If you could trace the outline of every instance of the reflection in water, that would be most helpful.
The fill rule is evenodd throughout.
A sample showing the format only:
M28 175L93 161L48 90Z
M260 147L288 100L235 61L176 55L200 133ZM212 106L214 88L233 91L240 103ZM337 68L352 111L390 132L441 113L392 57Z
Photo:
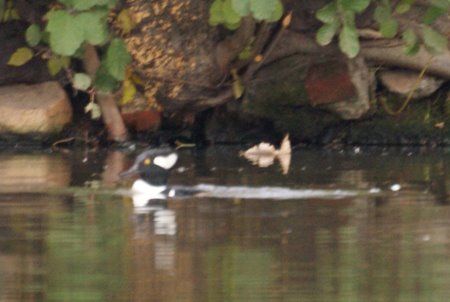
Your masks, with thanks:
M28 191L35 192L45 192L50 189L67 186L70 182L70 167L68 161L59 155L51 155L47 154L41 155L35 155L23 154L19 155L7 154L0 154L0 192L4 193L11 192L24 192Z
M150 203L147 208L133 208L130 198L83 191L75 194L47 195L37 188L34 193L17 181L0 195L0 301L300 301L446 301L450 293L450 266L448 259L450 252L449 162L447 154L392 154L388 156L382 153L350 155L300 151L293 154L289 175L282 175L275 166L262 169L249 165L242 159L231 160L236 150L223 152L219 149L212 149L204 154L182 154L179 165L184 167L170 177L171 184L192 185L199 183L222 185L279 186L297 189L364 190L375 188L388 193L375 196L345 196L337 200L328 198L276 200L265 199L205 198L170 199ZM109 188L115 184L113 172L108 177L105 171L122 170L109 164L106 169L100 153L96 164L85 164L75 155L65 161L58 157L43 156L51 169L57 171L56 166L66 167L61 175L75 175L72 184L95 180L104 181ZM33 181L44 184L50 175L40 172ZM25 161L39 167L44 160L36 158ZM402 188L396 192L388 190L392 184L399 184ZM124 162L108 161L121 166ZM20 175L18 170L7 175Z

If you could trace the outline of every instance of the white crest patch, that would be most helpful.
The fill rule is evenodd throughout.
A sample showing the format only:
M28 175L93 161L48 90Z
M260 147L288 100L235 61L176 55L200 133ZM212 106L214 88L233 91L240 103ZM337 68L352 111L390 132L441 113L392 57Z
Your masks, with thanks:
M156 156L153 161L155 165L167 170L173 167L177 161L178 157L176 153L170 153L169 155L165 156Z

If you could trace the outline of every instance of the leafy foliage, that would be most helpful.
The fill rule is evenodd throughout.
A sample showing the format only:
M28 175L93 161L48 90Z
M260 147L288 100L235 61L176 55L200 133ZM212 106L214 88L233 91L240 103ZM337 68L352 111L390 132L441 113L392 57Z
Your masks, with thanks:
M50 46L53 52L60 55L70 56L74 55L77 50L81 45L84 39L84 29L78 26L76 17L64 10L59 10L55 11L50 11L47 15L48 22L45 30L50 33Z
M251 16L258 21L263 21L274 22L279 20L283 13L283 6L281 0L214 0L210 9L210 16L209 23L214 26L221 24L230 29L234 29L238 28L242 17Z
M105 55L102 59L102 64L94 79L83 73L77 73L71 77L74 88L82 90L88 89L93 82L95 87L102 91L109 92L118 88L119 81L124 80L126 67L130 63L131 59L123 41L110 33L108 21L108 14L111 8L115 7L117 0L58 0L61 5L51 10L45 15L46 23L42 29L38 24L31 24L27 29L25 35L27 43L31 48L19 48L11 57L8 64L18 66L22 65L29 61L34 55L32 49L40 44L48 44L50 52L47 53L49 74L55 75L64 69L69 70L71 58L82 58L85 44L95 45L106 49ZM121 12L119 23L124 33L130 31L133 25L127 12ZM0 16L3 20L7 11L15 8L9 6L13 1L0 0Z
M95 11L82 12L76 16L76 21L79 26L83 28L84 36L84 40L89 43L93 45L100 45L104 43L108 38L109 32L107 24L107 10L93 10Z
M316 13L316 18L323 22L325 24L317 31L316 38L317 42L321 45L328 45L332 40L335 35L339 33L339 47L348 57L353 58L359 53L359 43L357 31L355 24L355 13L359 13L364 11L370 3L370 0L335 0L320 9Z
M131 58L122 39L111 33L108 18L111 9L115 7L119 0L58 0L46 14L43 25L31 24L25 32L26 43L31 47L23 47L16 50L8 61L8 65L20 66L26 64L34 55L34 50L44 53L44 57L48 59L47 64L50 75L54 76L64 70L71 81L73 87L78 90L88 91L92 86L98 91L111 92L120 88L120 82L124 82L126 70ZM100 53L104 54L101 60L101 64L96 73L94 78L84 72L76 72L70 68L72 59L83 59L86 44L97 46L101 49ZM14 7L14 0L0 0L0 22L14 20L18 15ZM127 10L122 10L117 16L119 28L123 34L131 31L134 25ZM92 100L85 111L91 113L92 118L98 118L100 114L100 109ZM133 87L128 84L127 89L123 90L124 97L129 99L134 97Z
M447 48L448 44L448 42L447 38L431 28L431 27L424 25L422 29L424 42L428 49L432 52L439 52Z
M94 84L97 90L101 91L102 92L108 92L116 90L120 85L119 81L112 76L109 72L107 67L105 61L102 61L101 64L96 73Z
M131 60L131 57L128 52L124 43L121 39L116 38L112 40L106 54L105 64L108 71L116 80L123 80L125 77L126 66L128 65Z
M386 0L377 1L373 0L333 0L316 12L316 18L325 24L316 32L316 41L323 46L330 44L335 36L338 36L340 49L350 58L355 57L359 51L359 41L357 29L355 26L355 15L364 12L372 2L376 6L373 17L379 26L379 31L382 36L386 38L392 38L398 35L399 27L395 14L402 14L408 12L416 0L401 0L397 2ZM423 24L421 28L421 32L417 33L411 29L407 29L401 34L405 47L406 54L414 54L419 50L420 44L419 34L426 47L431 51L438 52L447 48L448 42L444 36L432 29L429 25L434 22L437 18L448 13L450 6L450 0L431 0L431 3L423 17ZM397 4L393 7L393 3Z

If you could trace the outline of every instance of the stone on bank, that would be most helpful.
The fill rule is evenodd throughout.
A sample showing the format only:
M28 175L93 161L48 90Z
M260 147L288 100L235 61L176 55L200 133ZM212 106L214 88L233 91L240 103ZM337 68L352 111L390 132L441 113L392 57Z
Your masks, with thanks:
M0 87L0 134L25 135L33 134L46 135L56 134L62 130L66 125L72 121L72 107L66 93L57 82L52 81L31 85L25 85L23 84Z

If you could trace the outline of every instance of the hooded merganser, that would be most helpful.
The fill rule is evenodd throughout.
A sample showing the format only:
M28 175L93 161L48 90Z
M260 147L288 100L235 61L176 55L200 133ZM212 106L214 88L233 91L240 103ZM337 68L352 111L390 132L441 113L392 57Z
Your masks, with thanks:
M174 195L174 191L167 186L169 172L175 165L178 159L177 153L172 148L156 148L146 150L139 154L131 167L119 175L123 178L138 175L140 178L135 181L132 186L131 191L134 205L138 207L146 206L150 200L165 199Z

